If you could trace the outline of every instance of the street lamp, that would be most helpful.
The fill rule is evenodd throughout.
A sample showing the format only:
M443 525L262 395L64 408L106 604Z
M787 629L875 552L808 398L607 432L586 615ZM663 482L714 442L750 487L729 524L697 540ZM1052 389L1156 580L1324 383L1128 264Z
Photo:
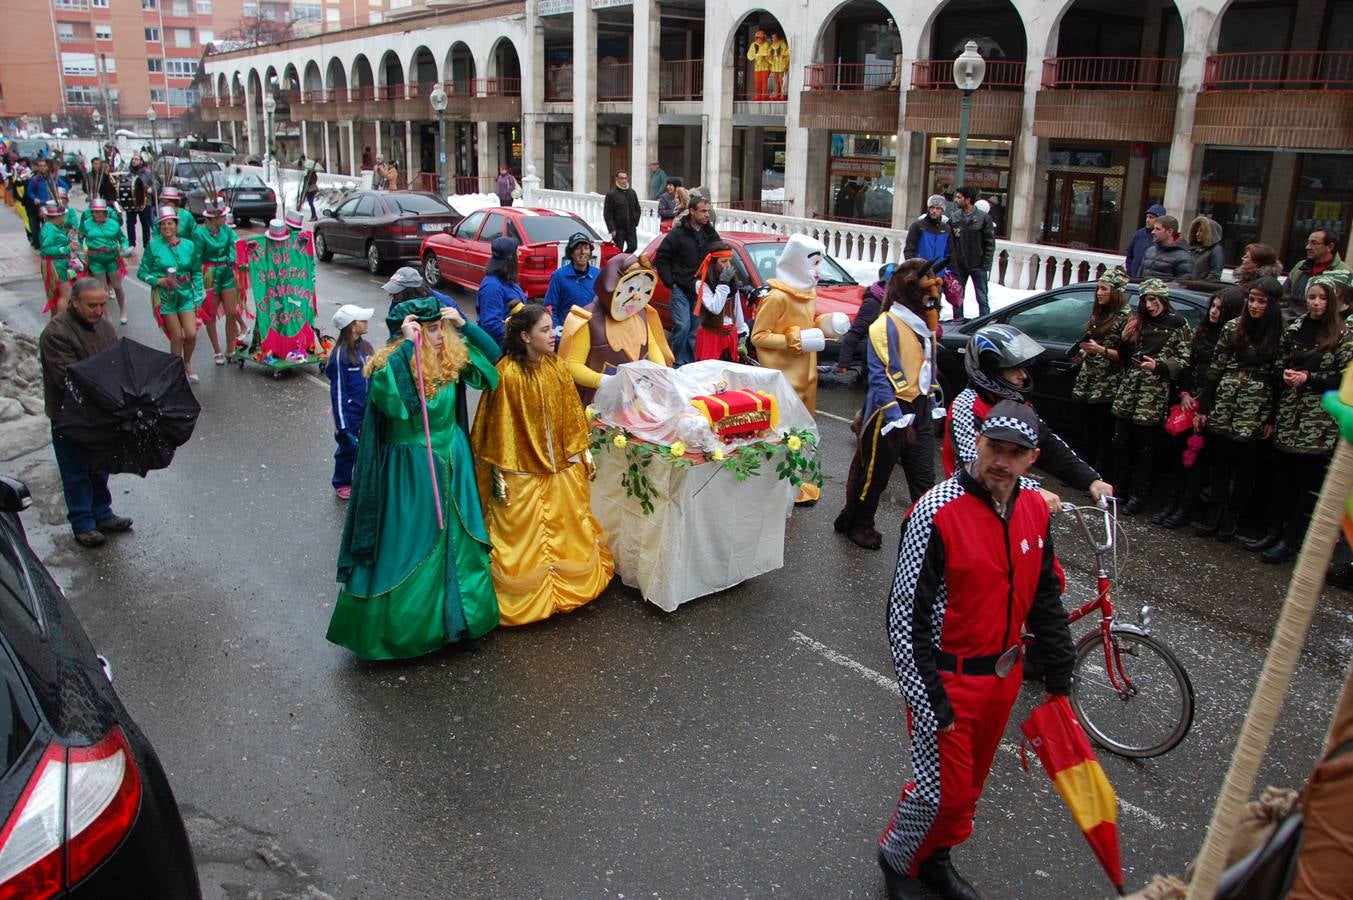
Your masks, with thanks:
M96 136L102 132L102 115L96 108L92 113L92 118Z
M265 181L271 185L271 175L273 164L272 131L274 114L277 108L277 102L273 92L269 91L264 99L265 123L265 153L264 157ZM285 205L279 185L278 184L277 197L285 209Z
M152 147L157 156L158 154L158 144L156 132L156 126L157 112L153 106L149 106L146 111L146 116L150 124L152 135Z
M431 105L438 115L439 131L439 171L442 183L440 193L444 196L449 193L449 177L447 169L447 160L445 126L445 114L448 104L448 97L442 86L438 83L433 89L429 98Z
M979 52L975 41L968 40L962 54L955 60L953 68L953 77L955 84L962 94L958 154L954 190L964 184L965 176L968 133L972 94L981 86L985 73L986 64Z

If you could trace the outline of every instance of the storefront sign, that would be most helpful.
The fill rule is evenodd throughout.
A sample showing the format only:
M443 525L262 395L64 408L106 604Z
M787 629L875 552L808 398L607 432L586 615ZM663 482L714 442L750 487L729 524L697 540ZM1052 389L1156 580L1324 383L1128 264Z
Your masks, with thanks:
M1338 220L1343 218L1343 208L1344 204L1336 201L1315 201L1314 206L1313 218L1325 220Z
M632 5L633 0L591 0L591 8L595 10Z
M839 159L831 160L830 170L833 175L856 175L868 177L880 177L883 173L883 165L878 161Z
M571 14L573 7L573 0L539 0L537 11L539 16L545 16Z

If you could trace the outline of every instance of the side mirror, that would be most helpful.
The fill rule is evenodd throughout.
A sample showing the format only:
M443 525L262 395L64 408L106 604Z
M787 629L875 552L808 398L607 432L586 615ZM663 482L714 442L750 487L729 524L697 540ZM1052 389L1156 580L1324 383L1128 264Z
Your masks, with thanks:
M326 208L323 212L324 216L328 218L338 218L334 210Z
M750 303L758 303L772 291L771 286L763 284L751 291L748 298Z
M0 475L0 512L17 513L32 506L32 498L28 488L22 481L6 476Z

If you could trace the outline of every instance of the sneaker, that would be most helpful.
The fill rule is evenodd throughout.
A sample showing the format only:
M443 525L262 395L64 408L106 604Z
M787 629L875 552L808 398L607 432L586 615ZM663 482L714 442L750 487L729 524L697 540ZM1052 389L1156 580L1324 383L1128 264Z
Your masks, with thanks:
M217 366L223 366L226 364L226 360L225 355L221 353L214 354L214 364Z
M88 548L95 548L103 545L106 541L105 535L96 530L75 533L74 538L77 543L83 547Z
M128 319L127 316L123 315L124 316L120 316L120 323L124 325L128 323Z
M97 531L105 534L110 533L117 533L129 531L133 525L133 520L128 517L114 515L108 519L96 523L96 527Z
M200 377L195 373L189 373L187 376L187 380L191 383L195 384L200 383Z
M335 492L338 499L346 501L350 499L351 493L351 487L346 485L335 488Z

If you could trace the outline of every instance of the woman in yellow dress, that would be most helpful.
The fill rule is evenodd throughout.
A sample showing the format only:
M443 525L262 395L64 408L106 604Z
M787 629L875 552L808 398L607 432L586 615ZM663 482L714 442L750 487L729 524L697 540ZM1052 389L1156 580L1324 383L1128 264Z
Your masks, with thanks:
M471 435L483 507L492 546L491 571L503 625L522 625L579 608L599 595L613 576L614 564L601 529L590 508L588 425L566 364L555 355L552 319L543 305L517 303L506 323L498 386L482 395Z

